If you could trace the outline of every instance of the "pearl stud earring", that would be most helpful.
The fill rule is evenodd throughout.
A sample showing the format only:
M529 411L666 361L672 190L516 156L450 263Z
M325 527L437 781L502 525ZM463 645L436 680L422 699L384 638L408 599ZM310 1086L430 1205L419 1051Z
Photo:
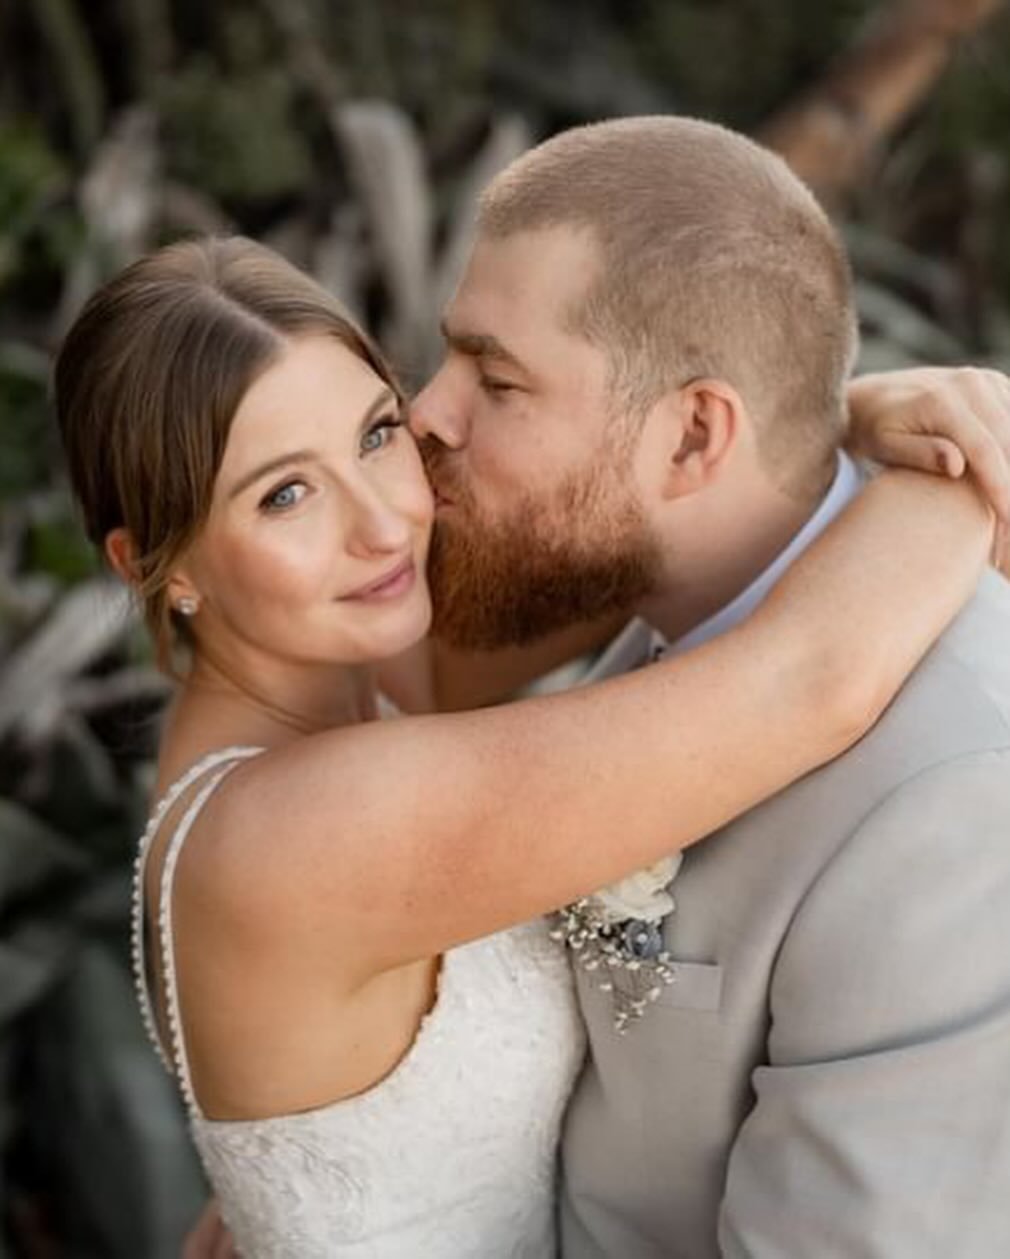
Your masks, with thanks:
M176 610L182 615L186 617L191 617L195 615L198 609L198 601L192 597L184 596L179 599L176 605Z

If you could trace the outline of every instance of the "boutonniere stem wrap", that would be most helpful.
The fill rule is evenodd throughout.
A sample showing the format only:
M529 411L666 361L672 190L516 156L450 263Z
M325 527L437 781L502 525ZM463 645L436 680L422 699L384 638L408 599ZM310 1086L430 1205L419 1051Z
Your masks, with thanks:
M574 964L593 976L600 991L611 994L615 1029L623 1035L659 997L664 987L675 982L675 969L663 943L663 921L676 907L668 888L679 870L682 858L678 853L561 909L552 935L570 949Z

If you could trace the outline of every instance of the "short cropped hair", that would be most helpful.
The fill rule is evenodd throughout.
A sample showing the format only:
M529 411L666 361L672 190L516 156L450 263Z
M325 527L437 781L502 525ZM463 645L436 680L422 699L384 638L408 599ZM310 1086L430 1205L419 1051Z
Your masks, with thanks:
M612 383L625 410L641 413L665 392L704 376L723 380L737 388L755 422L760 452L767 468L784 488L802 493L831 468L845 428L845 386L858 345L850 268L839 236L815 198L779 157L752 141L717 124L679 116L623 118L563 131L520 157L491 183L478 206L478 234L491 239L560 226L589 229L600 251L600 266L570 314L570 326L605 349L610 359Z

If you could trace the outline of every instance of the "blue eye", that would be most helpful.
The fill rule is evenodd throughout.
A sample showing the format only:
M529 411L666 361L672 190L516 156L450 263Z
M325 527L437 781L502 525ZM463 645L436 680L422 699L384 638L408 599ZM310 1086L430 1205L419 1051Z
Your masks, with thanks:
M361 437L361 453L372 453L386 447L392 439L395 430L403 426L404 420L396 416L389 415L381 418Z
M263 498L260 505L264 510L278 512L289 509L297 505L302 499L307 491L306 485L300 481L290 481L272 491Z

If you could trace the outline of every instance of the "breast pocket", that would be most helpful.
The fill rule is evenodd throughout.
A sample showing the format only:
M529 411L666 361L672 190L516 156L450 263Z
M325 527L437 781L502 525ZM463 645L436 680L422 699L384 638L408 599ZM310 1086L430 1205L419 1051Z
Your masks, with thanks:
M657 1006L684 1010L715 1011L721 1007L723 972L722 964L670 961L674 976L673 982L664 987L656 1002Z

